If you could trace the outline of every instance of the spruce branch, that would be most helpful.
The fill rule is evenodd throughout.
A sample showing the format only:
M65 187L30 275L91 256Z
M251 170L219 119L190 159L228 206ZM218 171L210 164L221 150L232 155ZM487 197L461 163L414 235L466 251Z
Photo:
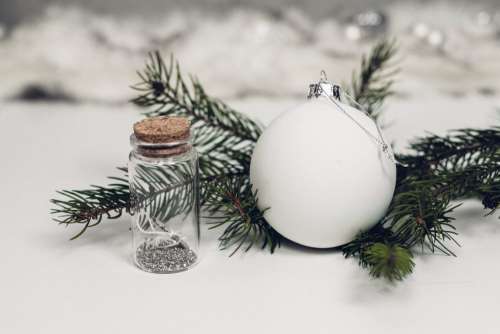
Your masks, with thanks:
M192 77L189 85L184 81L178 63L172 58L167 66L158 52L150 55L149 60L142 72L138 72L141 82L133 87L141 93L133 102L150 109L146 116L173 115L181 115L187 117L192 121L193 141L194 145L201 154L199 160L201 203L206 204L208 187L213 183L219 184L219 179L229 180L248 175L251 154L256 141L262 132L261 127L251 119L235 111L219 100L208 96L200 83ZM52 200L59 208L52 213L62 216L66 224L75 223L84 223L84 228L76 237L80 236L88 227L97 225L108 212L132 212L132 205L152 207L151 211L161 221L187 210L192 204L185 195L189 192L189 185L181 181L185 178L181 175L166 174L160 170L142 168L135 171L138 181L131 185L137 195L131 200L126 179L121 179L120 189L114 189L118 186L114 184L106 188L86 190L65 191L61 193L62 199ZM271 251L276 247L276 234L263 219L257 225L261 231L252 237L254 242L256 237L262 236L267 244L271 245ZM93 203L94 197L110 196L119 190L122 201L112 202L113 198L100 202L101 206ZM210 210L214 211L217 207L211 194ZM220 244L228 244L229 240L225 238ZM256 205L251 212L258 214ZM224 206L221 201L219 208ZM82 195L76 197L73 193ZM145 225L150 220L144 220ZM237 223L229 225L234 227Z
M262 127L250 118L237 112L218 99L209 96L196 78L191 77L189 82L184 80L179 65L171 55L168 66L158 52L149 54L149 59L143 71L138 73L141 81L132 87L141 93L132 101L136 104L151 109L145 114L149 116L180 115L191 119L194 134L194 144L202 155L207 156L212 174L221 174L227 170L247 170L255 143L262 133Z
M409 250L415 246L425 247L432 252L438 251L447 255L455 255L449 246L450 243L458 245L456 238L457 233L453 224L452 212L460 205L451 202L469 198L480 198L487 209L492 213L498 208L500 196L500 132L498 126L490 129L467 129L452 131L446 136L430 135L416 140L410 146L411 154L397 156L399 160L408 164L408 168L399 168L397 184L394 198L384 219L368 231L362 233L353 241L342 248L345 257L356 256L366 265L363 259L366 249L379 242L400 246Z
M354 257L358 258L358 262L361 267L368 269L371 276L377 278L384 278L390 281L398 281L402 280L412 273L414 267L413 256L410 247L398 244L398 238L394 235L390 229L386 228L381 224L377 224L368 231L360 232L353 241L342 247L343 254L347 258Z
M346 258L354 257L358 258L360 266L367 267L368 264L363 256L363 255L368 248L376 243L392 244L396 244L397 240L389 228L385 228L380 222L368 230L359 232L355 239L345 245L341 247L343 253Z
M482 200L486 208L493 210L498 207L498 197L495 197L495 190L500 182L500 127L493 127L489 129L465 129L452 131L446 136L429 135L428 137L420 138L410 144L411 154L398 156L399 159L408 165L408 168L398 170L398 183L407 183L412 178L421 182L432 183L437 193L446 191L452 200L471 198L478 198Z
M489 209L490 211L488 215L494 214L498 210L500 206L500 176L495 181L481 187L480 187L478 192L482 199L482 203L485 209Z
M130 207L130 197L128 180L125 175L122 177L110 177L114 182L106 186L93 186L89 189L83 190L64 190L58 192L62 199L52 199L51 203L55 206L51 211L55 221L66 226L73 224L78 224L83 225L82 230L70 239L73 240L77 238L85 232L88 228L100 224L103 218L116 219L120 217L124 212L129 213ZM127 171L123 168L118 168L124 172Z
M255 122L234 110L218 99L208 96L203 87L195 77L190 76L190 84L184 80L178 62L171 56L168 66L164 61L159 52L157 51L149 55L149 60L142 72L137 72L142 81L132 87L136 90L143 93L132 101L138 105L153 108L146 115L151 116L174 115L180 115L190 118L195 126L199 124L213 127L223 130L240 139L256 142L262 132L262 128Z
M221 249L226 249L234 247L231 255L235 254L242 246L246 252L256 243L260 243L262 249L268 247L271 253L279 246L281 237L267 222L264 217L265 210L258 209L258 201L257 192L252 190L248 176L234 178L223 178L211 184L207 192L207 207L210 215L207 219L212 220L210 229L226 226L219 239Z
M81 236L88 228L99 225L103 219L118 219L123 213L134 214L134 207L139 208L147 206L151 209L152 215L160 220L188 211L192 205L191 198L186 196L190 191L190 183L178 178L179 175L170 176L155 170L146 170L142 169L139 184L132 185L138 195L135 199L130 196L129 183L127 176L119 177L108 177L115 182L105 186L92 186L88 189L80 190L68 190L58 191L60 198L50 200L55 207L50 211L55 222L67 225L83 225L82 229L70 239L73 240ZM205 204L205 195L210 184L221 178L231 178L241 177L242 173L229 173L219 176L208 176L201 178L199 186L201 205ZM147 228L147 224L151 224L151 220L142 220L143 228ZM119 168L122 172L127 173L127 168ZM144 187L143 183L149 183L152 187ZM162 226L154 226L159 230Z
M447 136L429 135L413 141L410 146L410 154L398 155L398 160L408 165L407 169L398 167L398 179L394 198L384 219L371 229L361 234L353 241L342 248L346 257L357 256L363 266L369 266L363 256L368 248L378 242L394 245L410 250L415 246L425 247L432 252L439 251L448 255L454 255L448 244L458 244L451 214L459 205L452 205L453 201L469 198L480 198L487 209L492 213L498 208L500 196L500 130L497 126L489 129L466 129L451 131Z
M421 176L430 173L442 171L459 170L467 166L474 165L491 161L499 161L498 155L500 154L500 127L496 126L488 129L464 129L452 131L446 136L440 136L431 134L426 137L420 138L411 143L409 148L411 153L407 155L398 155L398 159L407 165L409 168L398 170L403 178L409 174Z
M453 251L445 244L450 241L458 245L454 237L457 233L451 222L455 219L449 214L460 205L451 205L451 199L448 193L437 194L432 183L426 182L415 181L407 185L403 185L397 190L387 214L383 220L382 224L388 226L391 232L398 243L408 248L415 246L425 247L433 253L438 250L447 255L454 255Z
M479 198L490 214L498 210L500 199L500 127L488 129L465 129L452 132L445 136L430 135L416 140L410 146L410 153L396 157L409 167L399 168L395 195L386 216L372 228L359 234L353 241L341 247L345 256L358 258L360 265L369 269L372 276L385 278L392 281L403 279L413 271L412 249L416 246L454 256L449 244L457 244L452 214L457 207L456 201L468 198ZM147 115L181 115L189 118L193 125L193 141L200 154L200 182L202 203L211 215L211 228L224 227L220 240L220 248L234 248L232 254L240 249L247 250L256 244L273 251L279 246L281 237L264 219L264 210L259 210L257 193L252 190L248 177L251 154L262 129L257 123L233 110L221 101L207 95L203 87L194 77L185 82L176 61L172 57L167 65L158 53L153 53L140 76L141 82L134 87L141 93L133 102L149 109ZM62 198L51 200L55 206L52 212L59 223L84 225L80 235L89 227L97 225L105 218L117 218L123 213L131 213L131 202L148 203L154 206L156 214L164 216L181 212L190 205L183 194L187 186L181 175L158 175L156 171L142 171L142 185L132 185L140 196L131 200L126 177L111 178L114 182L105 187L95 186L86 190L66 190L59 192ZM397 71L390 68L396 50L394 42L383 41L376 45L368 56L363 57L359 74L353 76L352 91L353 96L374 117L378 117L384 100L392 94L392 76Z
M150 55L145 69L138 73L142 81L134 87L142 93L133 101L139 105L152 108L147 116L181 115L189 118L192 122L194 137L194 144L201 154L199 163L201 178L211 182L202 182L202 202L215 217L222 212L215 222L217 227L227 225L220 239L221 248L226 248L236 244L235 252L244 244L248 243L247 250L255 243L262 239L262 248L269 246L272 253L279 243L278 235L263 218L263 213L258 209L256 195L250 189L247 183L249 170L251 156L255 144L262 132L261 126L249 118L237 112L218 99L209 96L197 79L191 76L189 83L184 80L177 62L171 57L168 66L157 51Z
M394 82L392 78L399 70L390 62L394 59L397 49L395 41L382 40L376 44L368 55L363 55L359 72L354 72L352 76L351 85L351 90L354 100L361 105L364 109L369 114L376 120L380 114L382 105L387 97L393 95L392 87Z
M363 259L370 271L370 275L376 278L384 278L390 281L401 281L413 272L413 269L415 265L413 261L413 256L410 250L402 246L380 243L375 243L367 248L362 255Z

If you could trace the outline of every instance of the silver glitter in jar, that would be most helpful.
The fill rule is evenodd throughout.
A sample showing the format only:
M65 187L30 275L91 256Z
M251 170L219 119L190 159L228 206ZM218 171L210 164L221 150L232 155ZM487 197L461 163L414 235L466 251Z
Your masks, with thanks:
M197 262L197 254L185 243L180 243L166 239L154 240L156 239L146 239L143 243L138 246L136 250L136 263L143 270L154 273L174 273L188 269Z

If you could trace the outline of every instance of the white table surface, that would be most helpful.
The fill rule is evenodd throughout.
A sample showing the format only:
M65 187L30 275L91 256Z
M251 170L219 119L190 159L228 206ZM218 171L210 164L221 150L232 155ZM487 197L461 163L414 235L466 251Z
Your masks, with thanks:
M2 270L0 276L0 333L345 333L500 333L498 314L500 303L500 222L496 216L485 217L480 202L466 202L456 215L461 247L456 249L457 258L435 255L416 256L416 273L401 284L395 285L372 279L352 260L345 260L341 254L285 245L272 256L258 249L229 258L228 253L217 251L217 231L203 234L203 257L198 266L187 272L170 275L155 275L140 271L132 264L129 217L104 222L74 241L67 240L78 231L75 227L65 228L51 221L49 200L56 189L79 188L106 182L105 176L116 174L114 167L125 165L129 149L128 138L132 123L140 117L132 106L23 104L10 102L0 105L0 210L2 226L0 241ZM387 137L396 141L397 147L405 147L406 140L427 130L440 133L449 128L487 126L500 121L495 99L463 98L455 100L428 97L417 104L414 100L393 101L385 116L391 125L386 131ZM262 99L235 102L235 106L267 122L296 101L267 101Z

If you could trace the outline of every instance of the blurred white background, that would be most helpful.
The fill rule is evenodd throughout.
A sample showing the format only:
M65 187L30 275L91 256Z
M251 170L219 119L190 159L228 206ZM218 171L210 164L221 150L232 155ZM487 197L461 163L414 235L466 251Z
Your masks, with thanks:
M23 0L0 3L0 74L4 80L0 88L0 98L25 100L46 93L55 99L112 103L125 101L132 96L128 86L135 81L135 71L142 66L148 51L159 49L166 55L173 52L186 72L196 74L213 94L223 98L237 99L255 96L276 97L302 97L308 83L317 78L320 69L326 69L330 79L340 82L349 81L353 69L357 68L360 56L377 40L384 37L397 38L400 48L398 63L402 70L397 87L401 99L440 93L456 99L471 95L489 99L500 91L500 81L496 79L500 73L500 5L492 0L475 2L457 1L262 1L173 1L44 1Z

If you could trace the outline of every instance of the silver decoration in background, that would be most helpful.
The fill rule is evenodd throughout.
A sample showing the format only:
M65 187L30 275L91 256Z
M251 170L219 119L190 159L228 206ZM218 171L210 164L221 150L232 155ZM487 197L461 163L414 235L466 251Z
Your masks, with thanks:
M470 60L470 55L466 52L459 52L456 45L460 46L460 43L464 43L463 39L458 45L455 38L455 43L449 41L451 32L446 32L441 29L424 22L417 22L410 27L410 34L413 38L413 51L417 54L427 57L428 56L433 56L444 59L451 65L462 70L470 71L473 67L473 64ZM465 92L461 92L460 95L465 94Z
M345 28L345 34L346 38L350 40L355 41L372 38L376 37L386 32L388 24L388 20L387 15L381 12L373 10L368 10L354 15L347 20L347 24Z
M130 99L129 87L115 84L136 80L133 71L122 70L142 68L146 50L158 49L165 54L174 53L188 72L197 74L213 94L225 99L238 99L255 96L275 96L300 97L303 90L301 83L320 64L339 78L349 78L362 53L367 53L372 42L386 35L397 39L404 68L401 76L403 96L413 96L411 92L427 90L433 93L462 91L461 81L466 81L473 91L478 87L488 87L488 91L500 91L500 66L498 62L500 55L500 6L487 8L476 3L459 5L449 0L440 3L406 2L393 2L378 9L356 12L348 18L342 10L350 10L348 3L337 11L321 12L321 16L314 17L302 9L284 5L275 16L269 12L237 8L226 15L214 17L208 13L200 13L183 10L178 12L158 13L158 18L154 20L131 13L131 17L111 17L80 9L54 5L36 20L23 22L16 26L6 26L0 41L0 49L4 57L0 65L0 74L8 78L0 88L0 99L8 100L13 96L19 96L26 86L35 83L57 83L77 101L121 103ZM68 31L73 32L70 40L64 33ZM271 67L274 75L268 75Z
M439 51L443 51L446 41L446 37L444 32L436 28L432 27L427 24L423 22L415 23L411 29L413 36L420 40L424 44L434 50Z
M500 12L492 12L485 10L481 10L476 12L469 16L464 25L464 30L471 36L477 38L487 38L494 39L499 37L500 33Z

